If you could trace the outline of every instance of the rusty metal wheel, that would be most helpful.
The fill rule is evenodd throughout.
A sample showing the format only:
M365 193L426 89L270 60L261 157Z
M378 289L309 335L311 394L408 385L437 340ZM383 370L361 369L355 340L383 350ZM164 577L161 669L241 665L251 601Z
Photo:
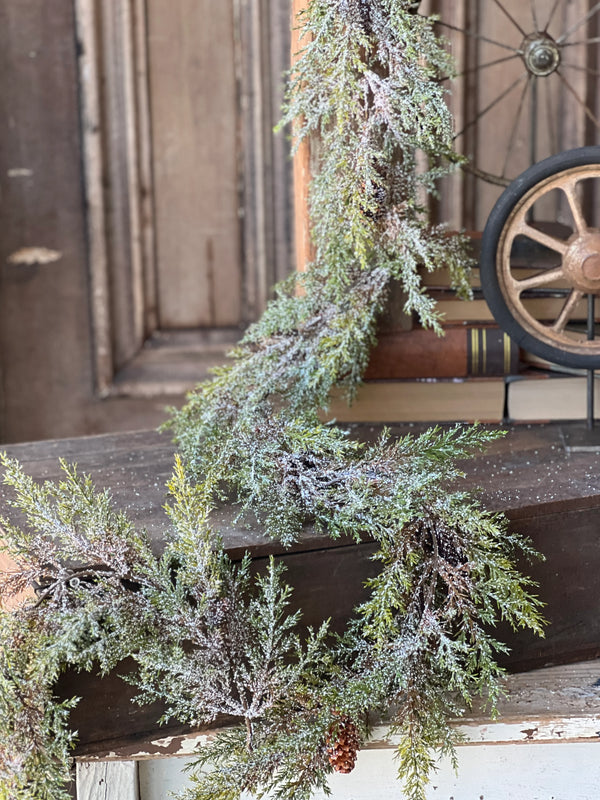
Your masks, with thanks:
M600 144L600 104L596 87L600 71L600 3L583 0L464 0L463 4L444 0L429 0L429 6L421 5L423 11L430 7L439 14L438 27L448 40L458 67L458 74L446 79L451 93L458 89L463 99L454 110L457 119L456 142L458 149L469 158L465 168L478 178L505 187L527 167L549 156L575 146Z
M546 159L527 170L504 191L490 215L483 234L480 264L484 295L499 325L523 348L547 360L567 366L600 369L600 332L595 311L595 299L600 293L600 146L575 149Z

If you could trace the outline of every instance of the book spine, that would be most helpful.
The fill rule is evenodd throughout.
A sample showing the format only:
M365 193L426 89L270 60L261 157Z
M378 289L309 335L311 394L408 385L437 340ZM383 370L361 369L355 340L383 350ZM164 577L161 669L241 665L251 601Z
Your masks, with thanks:
M509 336L500 329L495 327L471 327L466 330L467 346L467 375L474 376L508 375L518 373L519 365L519 350Z
M372 353L364 378L368 380L397 380L427 378L462 378L472 376L501 376L518 372L519 362L519 350L509 337L496 326L474 326L459 325L446 327L443 336L438 336L433 331L416 328L411 331L382 334Z

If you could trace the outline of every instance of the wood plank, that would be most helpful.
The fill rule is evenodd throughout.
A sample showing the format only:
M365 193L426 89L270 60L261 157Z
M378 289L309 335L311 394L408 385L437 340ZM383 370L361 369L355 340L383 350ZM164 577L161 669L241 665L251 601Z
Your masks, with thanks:
M311 150L309 140L305 139L299 146L294 157L293 168L294 194L294 226L296 265L297 271L304 271L306 267L314 258L314 248L311 240L310 229L309 198L309 191L311 176ZM307 43L300 38L299 20L298 15L308 7L308 0L292 0L292 33L291 52L292 66L297 62L302 49Z
M77 800L118 800L140 800L140 795L138 789L138 771L137 764L131 760L118 763L77 763Z
M79 123L75 37L72 1L59 0L51 6L42 0L27 1L9 0L0 7L0 71L3 87L0 96L0 116L5 122L1 130L0 209L0 345L2 377L0 392L0 441L42 437L50 432L56 436L66 435L83 416L82 407L92 392L88 311L85 300L87 293L85 228L81 194ZM22 247L44 247L56 251L60 257L51 263L10 264L9 257Z
M528 800L555 799L566 800L591 800L597 796L597 788L600 781L599 743L583 743L545 744L516 744L474 747L458 747L458 770L453 769L449 759L442 760L425 791L426 800ZM355 768L349 775L335 774L328 777L329 795L320 790L313 794L314 800L379 800L383 798L399 798L403 796L397 777L397 763L394 750L361 750ZM188 759L168 759L140 763L140 782L148 793L143 800L162 800L168 793L190 788L190 782L184 770Z
M148 399L112 398L100 403L95 389L105 389L113 371L106 327L98 342L98 359L94 359L90 305L104 289L100 272L89 285L82 165L80 111L89 115L90 107L80 108L78 54L85 45L78 37L72 0L56 0L51 6L41 0L8 0L0 5L0 71L4 79L0 98L0 113L5 123L0 132L0 231L0 442L27 441L154 426L165 420L164 405L183 403L183 395ZM46 263L11 263L10 256L25 247L53 249L61 257ZM84 117L84 128L89 134L98 123L98 116ZM98 304L106 311L106 294ZM97 386L95 377L104 376Z
M170 3L149 3L148 8L148 52L152 105L153 154L156 206L156 231L158 262L159 323L161 328L173 328L238 324L241 314L241 257L238 203L237 105L232 1L214 4L211 0L178 0Z
M264 310L274 284L288 276L293 269L292 214L293 194L292 163L288 130L274 135L274 129L280 120L287 72L290 65L290 9L288 4L272 0L257 0L251 3L235 3L237 68L240 96L239 105L241 152L243 219L244 300L242 310L244 321L255 321Z
M581 741L599 742L600 710L600 660L596 660L507 675L504 681L505 696L499 699L497 720L491 720L488 708L480 701L464 717L455 719L453 723L465 737L464 744L485 744ZM145 741L99 751L92 758L88 755L81 757L96 760L142 759L191 755L196 749L206 745L215 734L217 729L166 736L158 730ZM374 727L371 738L364 745L365 750L392 749L399 740L390 734L388 723L383 718Z
M600 493L597 480L600 453L567 453L562 443L566 425L511 426L506 437L494 443L487 453L463 464L467 476L460 488L481 490L482 502L491 510L506 512L512 528L531 537L536 547L546 554L546 562L521 565L540 582L540 594L547 603L546 615L552 623L544 640L500 628L498 637L510 644L513 653L504 661L512 671L600 656L600 623L594 603L589 600L600 593L600 572L597 567L597 533L600 522ZM79 463L80 471L90 473L99 486L110 486L118 506L126 509L136 522L147 527L157 552L161 549L165 518L161 508L166 499L164 486L172 468L173 447L167 436L143 431L135 433L16 445L6 449L21 459L28 472L39 478L56 478L58 455ZM374 545L367 541L359 546L343 541L333 541L308 529L291 551L283 551L278 543L265 539L248 520L245 525L235 521L231 508L220 509L214 521L232 558L240 558L246 548L253 554L257 570L271 552L286 563L290 583L295 586L294 603L303 608L305 625L316 624L331 614L335 628L341 628L364 591L364 580L373 574L374 565L370 558ZM139 708L128 703L133 692L114 676L101 680L93 676L67 673L57 688L62 696L82 695L84 699L73 715L74 726L80 731L80 753L92 753L151 736L160 712L159 706ZM382 425L353 425L351 432L366 441L378 438ZM420 432L422 425L394 426L393 435ZM181 726L165 727L165 735L181 733ZM6 505L7 491L0 492L0 504Z

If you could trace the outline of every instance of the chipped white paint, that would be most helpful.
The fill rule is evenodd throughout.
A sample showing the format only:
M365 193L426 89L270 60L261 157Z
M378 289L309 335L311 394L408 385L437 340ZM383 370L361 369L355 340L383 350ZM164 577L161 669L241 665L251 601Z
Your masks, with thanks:
M491 721L484 710L474 710L471 717L455 721L465 740L458 750L459 772L455 775L448 760L441 762L427 792L427 800L598 800L600 784L600 660L507 676L506 687L509 695L500 702L501 719ZM208 743L216 731L184 736L164 736L140 747L102 755L106 758L138 758L140 800L165 800L171 791L182 791L190 781L184 767L193 761L190 755ZM402 800L401 788L396 778L395 741L384 723L375 728L373 738L360 753L355 770L349 775L332 775L329 783L332 793L330 800ZM125 800L126 796L108 794L105 799ZM325 795L317 793L313 800L325 800ZM79 800L96 800L82 795Z
M593 743L568 743L564 744L508 745L485 745L481 747L460 747L458 755L459 767L456 775L447 759L443 761L434 775L426 794L427 800L597 800L600 783L600 745ZM396 776L397 763L391 750L372 750L360 752L355 770L348 775L334 774L329 781L331 793L328 800L402 800L403 794ZM188 776L184 769L191 759L172 759L144 762L139 764L140 800L165 800L170 792L179 791L190 785ZM325 800L326 794L319 792L314 795L314 800Z
M31 247L23 247L12 253L7 260L10 264L17 265L49 264L58 260L62 257L63 253L46 247L38 246Z
M34 171L32 169L23 167L19 167L17 168L11 168L7 170L7 176L11 178L26 177L31 177L34 175Z
M512 721L502 720L485 724L477 723L457 724L456 728L464 738L463 745L504 744L521 743L583 741L600 742L600 715L584 716L552 719L544 718L522 718ZM367 749L381 749L392 748L399 742L398 737L390 736L387 728L383 726L375 728L371 742L367 744Z
M464 739L460 747L488 745L580 742L600 743L600 713L595 715L559 717L521 717L510 720L503 720L486 722L462 721L455 726ZM111 751L102 754L101 760L117 760L125 758L133 758L138 760L189 756L208 744L217 731L179 736L170 736L154 740L149 744L128 752ZM370 740L364 744L364 750L394 750L398 744L399 738L390 734L388 725L379 725L374 728Z

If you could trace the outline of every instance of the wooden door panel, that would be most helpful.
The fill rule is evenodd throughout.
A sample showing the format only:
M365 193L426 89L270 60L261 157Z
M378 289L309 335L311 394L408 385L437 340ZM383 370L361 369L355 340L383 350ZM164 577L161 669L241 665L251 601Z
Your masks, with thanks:
M189 328L205 326L230 326L241 323L241 261L237 149L238 114L236 92L233 3L210 0L174 0L168 3L152 0L148 4L148 54L150 82L157 258L159 323L161 328Z
M39 0L0 0L0 107L5 124L0 133L0 441L18 441L152 427L164 419L164 407L183 401L182 392L205 377L207 364L221 361L242 327L261 313L273 281L291 269L291 165L286 137L272 138L289 54L289 8L271 0L253 2L186 0L169 3L153 0L56 0L50 5Z

